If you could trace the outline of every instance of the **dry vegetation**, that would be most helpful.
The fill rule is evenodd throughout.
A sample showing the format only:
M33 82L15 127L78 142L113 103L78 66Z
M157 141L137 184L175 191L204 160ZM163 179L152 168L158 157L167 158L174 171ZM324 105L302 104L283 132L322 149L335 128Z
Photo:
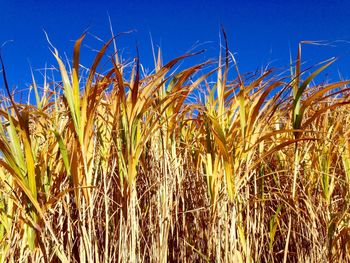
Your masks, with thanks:
M117 53L108 58L112 66L104 74L96 72L105 64L100 63L113 39L102 47L84 79L79 64L81 38L75 43L72 68L61 60L56 50L53 51L59 66L61 81L46 81L41 88L34 81L32 88L36 103L16 103L7 84L4 65L2 71L7 94L2 100L0 134L0 262L330 262L350 262L350 221L349 211L350 189L350 116L348 80L314 85L313 78L335 60L330 60L305 72L301 71L301 44L290 74L284 77L269 70L249 79L240 75L226 44L218 63L207 62L174 72L177 63L196 54L186 54L163 65L159 52L154 72L145 76L141 72L138 58L131 64L132 72L127 74L128 65L121 64ZM198 100L189 102L188 96L197 96ZM227 79L234 74L236 79Z

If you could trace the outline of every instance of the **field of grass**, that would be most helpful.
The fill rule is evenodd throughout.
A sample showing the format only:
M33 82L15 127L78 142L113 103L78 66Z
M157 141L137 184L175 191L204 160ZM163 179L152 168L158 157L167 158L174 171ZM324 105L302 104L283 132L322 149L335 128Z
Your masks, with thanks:
M4 62L2 68L6 95L1 99L0 118L0 262L350 262L350 112L349 81L315 83L314 78L335 61L329 60L304 71L301 55L302 42L288 73L268 70L252 75L241 74L229 49L226 39L217 62L208 61L176 71L179 62L201 54L186 54L163 64L160 51L155 57L155 71L144 75L138 58L127 64L121 63L118 53L109 52L114 43L114 38L102 47L88 71L83 74L79 62L82 37L75 43L72 64L62 61L57 50L52 49L60 72L60 80L53 81L47 76L43 85L37 85L34 79L31 87L34 103L17 102L7 83Z

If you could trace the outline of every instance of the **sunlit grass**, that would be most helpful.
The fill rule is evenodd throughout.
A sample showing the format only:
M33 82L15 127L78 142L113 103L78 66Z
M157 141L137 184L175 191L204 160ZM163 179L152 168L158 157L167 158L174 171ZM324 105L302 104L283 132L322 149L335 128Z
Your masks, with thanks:
M72 65L65 63L53 47L53 55L57 61L61 78L57 82L45 80L42 88L33 77L34 104L16 102L7 83L4 63L1 64L6 94L1 105L0 146L0 262L199 262L342 262L349 261L350 235L349 201L350 197L349 80L322 84L313 84L314 78L333 63L334 59L324 62L315 69L302 70L301 53L303 42L299 45L296 60L290 67L290 76L269 69L249 79L240 74L223 31L225 44L217 63L209 61L176 71L177 63L202 53L186 54L163 65L159 49L153 74L143 75L138 56L131 66L131 74L126 74L127 65L121 63L117 52L109 58L111 67L103 73L98 72L102 59L106 59L113 38L101 48L86 75L82 76L79 61L81 44L85 35L77 40L74 48ZM187 97L203 94L202 98L188 102Z

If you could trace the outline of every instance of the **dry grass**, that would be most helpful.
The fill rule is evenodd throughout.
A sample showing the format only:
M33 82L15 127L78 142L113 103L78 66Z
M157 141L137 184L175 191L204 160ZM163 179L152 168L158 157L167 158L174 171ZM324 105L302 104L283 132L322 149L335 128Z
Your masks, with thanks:
M138 57L134 61L131 74L125 73L129 67L120 63L118 53L110 59L112 67L98 75L98 68L112 40L102 47L85 78L80 77L79 52L84 35L75 44L72 68L63 63L57 51L53 51L60 69L61 81L46 82L40 89L34 81L33 86L36 104L22 104L15 101L7 83L4 65L2 70L7 94L1 103L0 148L1 152L0 167L0 262L284 262L350 262L350 223L349 211L350 189L350 114L348 81L322 84L312 84L314 77L335 61L326 62L316 70L301 71L301 43L295 64L291 69L291 75L282 77L273 71L267 71L248 79L239 74L227 44L216 68L212 62L207 62L174 72L174 67L181 61L196 54L186 54L163 65L159 51L153 74L141 75ZM237 78L229 81L228 70L232 65ZM202 94L199 101L188 103L187 97ZM216 75L218 79L213 83L208 80Z

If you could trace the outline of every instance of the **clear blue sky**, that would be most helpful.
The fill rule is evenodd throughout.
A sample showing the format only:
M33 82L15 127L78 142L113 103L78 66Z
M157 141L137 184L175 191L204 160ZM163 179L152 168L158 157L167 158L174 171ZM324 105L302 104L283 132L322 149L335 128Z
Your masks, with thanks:
M104 40L108 40L110 36L107 12L109 13L116 33L135 29L136 32L122 38L119 43L119 49L123 49L124 58L132 58L135 54L136 42L139 46L141 61L146 67L152 68L151 46L149 34L151 33L155 44L162 47L164 60L183 54L199 41L207 51L200 59L213 58L218 54L219 31L220 24L223 24L227 32L231 51L235 52L241 71L253 71L271 62L271 67L288 66L289 58L289 47L295 55L297 44L300 40L326 40L333 43L336 47L307 46L304 50L304 59L311 64L333 56L341 57L338 63L331 69L333 73L339 71L346 77L350 77L350 1L325 0L321 1L308 0L300 1L230 1L226 0L218 1L199 0L185 1L160 1L156 0L140 1L106 1L102 0L96 1L89 0L81 1L74 0L68 1L0 0L0 45L10 40L2 49L11 86L26 86L30 80L29 60L34 70L44 67L45 63L56 65L43 32L47 32L52 42L63 56L65 51L70 58L74 42L85 29ZM89 47L97 49L102 45L89 34L82 49L83 62L88 66L94 53Z

